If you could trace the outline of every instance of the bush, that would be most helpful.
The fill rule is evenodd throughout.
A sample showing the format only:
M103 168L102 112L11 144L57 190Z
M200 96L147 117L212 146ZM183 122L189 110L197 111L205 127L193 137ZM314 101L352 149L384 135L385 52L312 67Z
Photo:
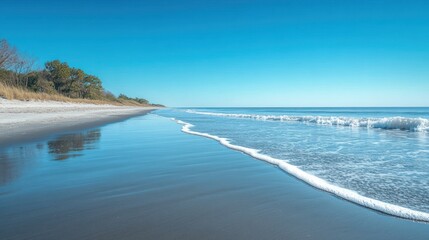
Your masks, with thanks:
M0 39L0 83L2 86L3 95L8 95L8 99L20 95L19 99L26 99L31 96L36 92L44 94L54 94L62 97L97 100L106 100L113 101L118 104L144 105L148 105L150 102L142 98L131 98L121 93L117 99L112 93L104 90L101 80L97 77L86 73L81 69L70 67L67 63L56 60L46 62L44 70L32 70L34 61L24 57L13 47L8 44L6 40ZM10 90L10 94L6 93Z

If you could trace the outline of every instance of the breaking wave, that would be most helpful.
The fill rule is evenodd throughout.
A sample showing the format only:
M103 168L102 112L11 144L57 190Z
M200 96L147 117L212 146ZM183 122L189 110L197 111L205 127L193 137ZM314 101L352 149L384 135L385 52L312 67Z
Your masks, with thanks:
M404 207L364 196L352 190L337 186L309 173L306 172L282 159L278 159L262 153L258 150L237 145L231 143L229 139L209 134L190 130L193 126L192 124L173 118L171 119L182 125L182 131L186 133L212 139L231 149L239 151L253 157L277 166L284 171L312 186L333 194L339 197L362 206L391 215L416 221L429 222L429 213L414 210Z
M251 119L265 121L273 121L296 122L310 123L322 125L339 126L359 127L368 128L372 128L392 130L394 129L407 131L422 132L429 132L429 119L421 118L392 117L378 118L356 118L348 117L326 116L301 116L279 115L269 115L247 114L231 114L225 113L205 112L190 110L186 110L187 113L206 115L222 117L239 118Z

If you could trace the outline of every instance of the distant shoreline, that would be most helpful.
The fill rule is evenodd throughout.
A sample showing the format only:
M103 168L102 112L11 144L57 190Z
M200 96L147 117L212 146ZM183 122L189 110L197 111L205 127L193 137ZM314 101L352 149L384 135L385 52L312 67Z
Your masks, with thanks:
M51 101L28 101L8 100L0 98L0 147L11 145L21 142L24 142L48 136L56 133L94 127L127 119L128 118L146 114L153 110L158 109L158 107L117 106L111 105L102 105L75 103L70 103Z

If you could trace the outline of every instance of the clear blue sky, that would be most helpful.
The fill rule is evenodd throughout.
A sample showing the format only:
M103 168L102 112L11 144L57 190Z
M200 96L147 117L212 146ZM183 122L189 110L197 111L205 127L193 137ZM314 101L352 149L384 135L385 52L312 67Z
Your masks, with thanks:
M143 97L155 102L173 106L429 106L429 1L304 1L258 1L248 0L232 1L220 0L212 1L194 0L115 1L1 0L0 38L5 38L24 53L37 59L40 67L47 60L59 59L100 77L105 87L113 92Z

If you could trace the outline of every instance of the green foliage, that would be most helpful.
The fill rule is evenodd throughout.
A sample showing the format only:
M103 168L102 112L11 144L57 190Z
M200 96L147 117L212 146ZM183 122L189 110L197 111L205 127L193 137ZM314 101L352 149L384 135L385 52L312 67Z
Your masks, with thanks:
M8 84L10 80L12 73L10 71L0 68L0 82Z
M131 98L127 96L124 94L120 94L118 97L118 99L128 100L129 101L134 101L138 103L146 105L149 104L149 101L145 99L141 98Z
M121 93L120 95L119 93L118 99L129 100L130 100L130 98L126 96L127 95Z
M160 104L156 104L152 103L149 105L156 107L165 107L165 105Z
M56 93L53 82L47 80L47 77L45 72L41 71L37 72L36 70L36 72L32 72L28 74L28 88L36 92L42 92L50 94L52 94Z
M45 63L45 72L46 70L48 74L47 76L49 81L53 82L55 88L59 93L63 94L67 92L67 82L70 80L71 76L71 69L68 65L67 63L63 63L58 60L56 60Z
M92 75L86 74L83 70L69 67L67 63L61 62L59 60L56 60L45 63L45 72L47 72L47 79L53 83L55 88L59 93L72 98L102 99L104 95L103 88L101 80L97 77Z
M117 99L114 94L108 91L104 91L103 94L104 95L103 98L110 101L117 101Z
M101 80L98 77L90 75L86 75L84 78L83 82L84 90L84 96L82 97L93 99L102 99L104 95L104 91L103 89Z
M29 89L36 92L41 92L51 94L57 93L72 98L81 98L112 101L125 100L134 102L145 105L149 104L148 100L141 98L130 98L123 94L116 98L111 92L105 91L102 85L102 81L97 77L86 73L80 69L70 67L67 63L56 60L46 62L44 70L35 71L31 71L32 61L28 61L17 53L16 49L8 45L7 40L0 40L0 82L10 85Z

